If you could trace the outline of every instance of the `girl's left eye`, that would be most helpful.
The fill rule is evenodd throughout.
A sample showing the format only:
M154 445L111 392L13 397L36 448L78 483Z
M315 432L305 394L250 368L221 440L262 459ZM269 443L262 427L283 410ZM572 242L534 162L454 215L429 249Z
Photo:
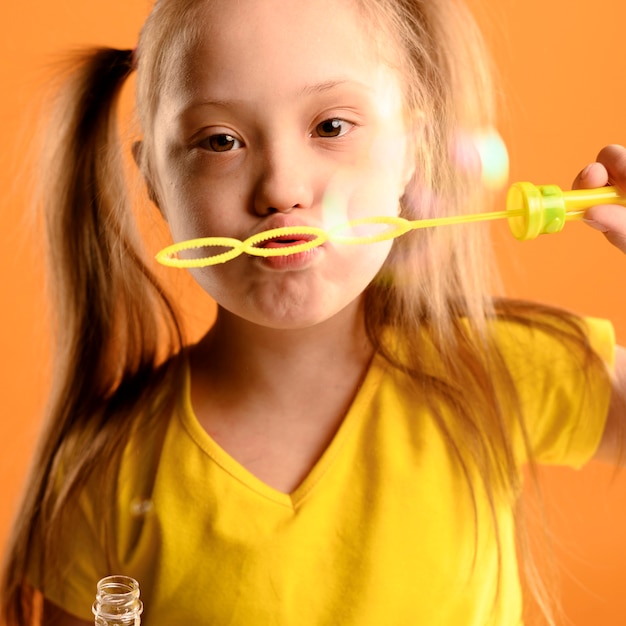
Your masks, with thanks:
M333 118L324 121L318 124L315 128L315 134L320 137L338 137L342 136L351 130L354 126L354 124L345 120L337 118Z
M233 136L225 133L219 134L212 135L200 142L200 146L210 151L217 152L225 152L238 149L242 146L241 142Z

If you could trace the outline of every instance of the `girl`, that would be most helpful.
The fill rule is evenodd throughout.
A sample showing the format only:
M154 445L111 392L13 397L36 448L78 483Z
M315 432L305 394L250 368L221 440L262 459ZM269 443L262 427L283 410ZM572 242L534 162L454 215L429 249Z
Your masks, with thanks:
M202 341L186 346L176 312L134 236L116 134L115 101L126 78L137 69L137 108L143 134L132 149L150 196L177 242L206 235L242 239L283 225L329 228L354 218L400 215L409 219L477 211L486 201L478 178L455 160L456 137L491 124L490 84L478 34L463 7L451 1L355 0L157 0L135 51L100 49L83 56L64 90L52 144L46 214L59 313L58 358L48 420L5 568L1 602L7 624L87 624L97 581L107 574L128 574L139 580L145 604L143 624L316 625L521 624L522 603L515 542L521 541L522 569L549 621L549 607L524 545L524 524L517 507L521 466L541 462L579 466L593 457L618 460L626 378L624 352L614 348L610 325L523 303L491 299L484 228L432 229L365 246L324 245L295 255L265 258L243 255L224 264L191 270L195 279L218 304L217 319ZM576 187L626 186L626 149L610 145L576 179ZM589 210L588 219L626 252L625 210L607 205ZM299 244L276 237L264 243L269 247Z

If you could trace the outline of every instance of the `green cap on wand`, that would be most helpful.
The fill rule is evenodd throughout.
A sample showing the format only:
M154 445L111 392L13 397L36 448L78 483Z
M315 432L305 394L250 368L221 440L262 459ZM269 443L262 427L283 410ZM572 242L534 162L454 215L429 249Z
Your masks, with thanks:
M513 235L519 240L531 240L542 234L552 234L562 230L566 221L582 219L587 208L600 204L618 204L626 206L626 196L615 187L609 187L564 191L556 185L547 185L537 186L528 182L519 182L513 184L508 191L506 205L508 224Z

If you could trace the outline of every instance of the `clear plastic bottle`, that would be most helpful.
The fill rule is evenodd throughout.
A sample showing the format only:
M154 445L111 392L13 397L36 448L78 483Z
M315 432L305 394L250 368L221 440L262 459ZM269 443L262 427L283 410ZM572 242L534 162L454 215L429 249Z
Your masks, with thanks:
M140 626L143 604L140 598L140 591L138 582L129 576L114 575L102 579L98 582L95 602L92 607L96 626Z

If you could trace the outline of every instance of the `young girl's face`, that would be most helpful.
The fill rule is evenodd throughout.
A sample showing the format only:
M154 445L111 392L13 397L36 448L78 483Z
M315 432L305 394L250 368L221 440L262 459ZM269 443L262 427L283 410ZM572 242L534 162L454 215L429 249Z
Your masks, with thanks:
M202 40L180 56L180 62L167 78L154 121L153 185L157 199L176 241L211 236L242 239L271 228L308 225L327 229L360 216L398 215L399 201L410 174L401 88L398 75L382 61L357 9L347 0L213 0L202 9ZM293 256L266 258L242 255L226 263L193 271L198 282L225 309L252 322L276 328L300 328L320 323L355 303L381 267L392 242L361 245L327 244Z

